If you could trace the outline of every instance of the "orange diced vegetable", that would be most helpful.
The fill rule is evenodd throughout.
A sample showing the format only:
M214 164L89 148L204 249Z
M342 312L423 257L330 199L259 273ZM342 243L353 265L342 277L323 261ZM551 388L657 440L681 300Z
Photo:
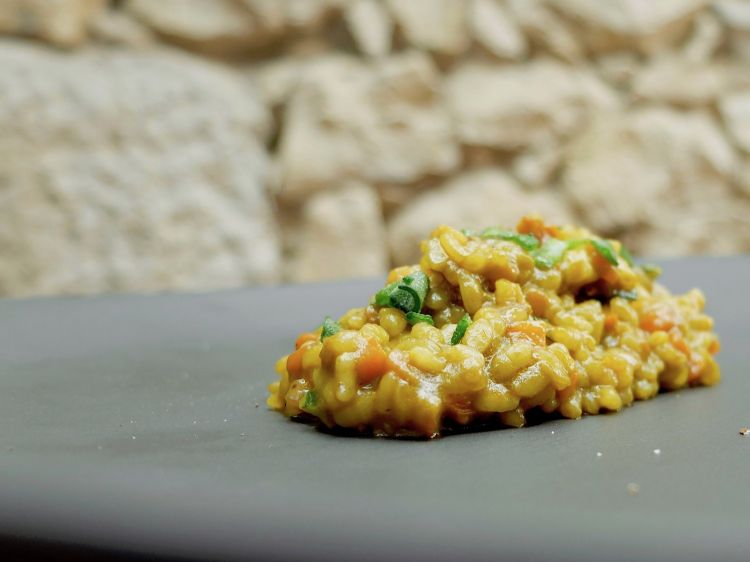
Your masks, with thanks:
M550 303L550 299L544 291L532 288L526 291L526 300L531 305L533 312L536 316L543 316Z
M540 240L540 241L544 239L546 231L545 225L543 221L540 217L532 216L524 216L519 222L517 226L517 232L524 234L532 234Z
M388 357L386 353L378 343L374 339L369 339L365 348L356 365L357 378L359 383L363 385L368 384L384 374L388 369Z
M306 332L301 334L297 339L295 343L296 349L300 349L304 344L310 341L319 341L319 336L315 334L310 332Z
M692 353L690 348L681 335L672 333L670 337L671 341L675 348L690 358Z
M616 314L610 313L606 315L604 323L604 327L606 331L610 332L614 331L617 327L619 320Z
M303 349L299 349L289 355L287 359L286 365L287 371L292 378L301 378L303 375L303 368L302 361L305 350Z
M592 262L601 279L613 286L617 285L619 278L616 268L604 257L594 249L593 252Z
M528 340L537 345L542 346L546 345L546 332L544 326L539 324L527 321L521 321L510 324L506 329L506 332L511 338L518 337Z
M651 332L663 330L664 331L668 331L674 326L674 322L670 319L663 316L660 316L653 312L648 312L641 317L640 322L640 326L643 330Z

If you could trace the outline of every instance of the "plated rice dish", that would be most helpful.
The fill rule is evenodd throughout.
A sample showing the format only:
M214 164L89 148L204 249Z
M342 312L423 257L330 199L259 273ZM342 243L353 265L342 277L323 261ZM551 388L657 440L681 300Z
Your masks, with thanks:
M720 369L714 357L720 346L710 317L704 313L704 295L697 289L675 296L657 282L659 268L635 264L621 242L599 238L583 227L546 225L539 216L526 216L513 230L494 227L474 232L439 225L421 245L420 263L391 270L385 287L370 298L368 305L350 310L337 320L326 318L321 325L298 336L294 351L276 362L280 379L269 386L268 406L290 417L379 436L436 437L447 430L468 429L490 425L521 427L529 416L579 418L583 415L618 411L638 400L652 399L659 391L714 384L720 381Z

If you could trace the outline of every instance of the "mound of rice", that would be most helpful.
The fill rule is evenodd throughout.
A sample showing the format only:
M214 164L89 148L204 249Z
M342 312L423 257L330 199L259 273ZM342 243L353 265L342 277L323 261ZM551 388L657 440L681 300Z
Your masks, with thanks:
M574 419L586 414L617 411L637 400L650 399L661 390L718 383L721 371L713 356L720 347L711 318L704 313L704 296L698 289L676 297L656 282L658 267L636 265L619 241L600 239L584 228L547 226L538 216L526 216L513 231L492 227L476 233L440 226L421 245L421 263L391 270L386 287L371 298L369 305L350 310L337 321L327 318L321 326L298 337L295 351L279 360L276 369L281 379L269 386L268 406L288 416L381 436L438 436L442 430L492 424L522 427L530 410Z

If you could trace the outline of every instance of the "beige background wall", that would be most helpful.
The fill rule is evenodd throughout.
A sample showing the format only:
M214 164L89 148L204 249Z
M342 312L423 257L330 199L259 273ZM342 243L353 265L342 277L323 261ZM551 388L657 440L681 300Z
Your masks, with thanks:
M623 237L634 252L650 256L750 252L750 2L741 0L139 0L0 0L0 296L213 288L271 282L369 276L415 256L418 240L440 221L460 226L513 225L522 212L539 211L551 221L580 221L609 236Z

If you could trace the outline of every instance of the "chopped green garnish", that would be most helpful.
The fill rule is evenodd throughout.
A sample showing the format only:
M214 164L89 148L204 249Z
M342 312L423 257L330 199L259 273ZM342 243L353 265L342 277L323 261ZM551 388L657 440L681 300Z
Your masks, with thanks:
M634 265L634 260L631 253L629 251L625 246L621 244L620 247L620 255L626 262L629 266L633 267Z
M377 292L374 298L374 303L378 306L389 306L391 294L398 288L399 282L395 282L388 285L384 288Z
M506 230L496 227L490 227L485 229L480 233L480 237L485 238L499 239L513 242L517 244L527 251L531 251L539 247L539 241L533 234L520 234L512 231Z
M322 341L326 338L331 336L337 333L342 329L338 322L334 321L330 317L326 316L323 323L322 328L320 339Z
M614 248L611 242L607 240L601 239L591 239L590 242L599 254L606 259L609 263L613 265L617 265L618 261L616 253Z
M419 323L424 322L434 326L434 321L431 315L414 312L408 312L406 315L406 319L409 324L413 325Z
M313 390L309 390L306 392L304 406L307 407L313 407L317 405L317 393Z
M459 321L456 326L455 330L451 338L451 345L456 345L460 343L472 321L470 316L467 312Z
M591 240L586 238L584 239L579 239L567 240L566 242L568 246L568 250L577 248L584 245L588 244L592 241Z
M644 273L652 279L658 278L661 274L662 270L658 265L652 264L644 264L639 267L644 271Z
M303 410L314 415L318 400L317 394L315 390L308 390L305 394L300 407Z
M565 241L554 238L548 238L541 247L533 251L532 255L535 261L535 265L541 269L549 269L556 265L562 258L569 247L569 243Z
M566 251L579 247L586 244L591 244L601 256L613 265L617 265L618 261L614 247L610 241L599 239L578 239L565 241L554 238L548 238L541 247L531 252L535 260L535 265L541 269L549 269L559 263Z
M620 297L626 300L632 301L637 300L638 296L637 292L634 290L616 290L613 294L614 297Z
M429 278L423 271L417 271L409 275L405 276L402 280L400 287L407 286L412 289L417 294L419 301L419 308L413 311L417 312L420 310L429 290L430 286Z
M416 271L400 280L390 284L375 294L373 301L378 306L390 306L401 310L406 313L413 312L420 312L430 286L429 278L423 271Z
M475 234L472 230L463 228L464 229L460 229L460 232L466 236L474 236Z
M390 306L397 308L406 313L421 310L420 300L418 295L414 289L408 286L400 286L391 294L390 301Z

